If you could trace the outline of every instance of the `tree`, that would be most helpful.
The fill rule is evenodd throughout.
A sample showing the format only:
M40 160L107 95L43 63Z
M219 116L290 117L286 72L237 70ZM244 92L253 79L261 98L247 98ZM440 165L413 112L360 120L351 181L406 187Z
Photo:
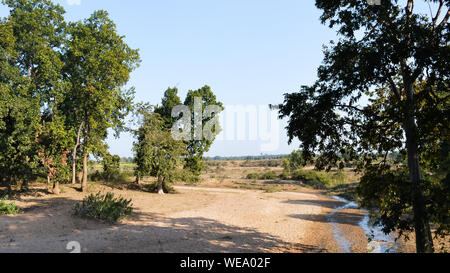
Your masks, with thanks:
M68 135L68 133L65 128L64 118L56 112L55 108L53 113L46 113L43 117L43 123L36 138L38 156L42 165L45 169L47 173L48 185L53 179L53 194L60 195L60 187L59 189L60 182L68 180L69 174L68 158L67 156L70 152L69 148L72 140Z
M75 132L81 129L81 134L73 134L77 139L74 143L79 143L82 136L83 172L83 177L81 185L82 190L86 190L88 170L87 166L89 154L102 146L107 136L109 128L114 128L117 135L124 127L124 119L132 108L132 101L134 94L134 89L123 89L124 85L128 82L131 72L138 66L140 61L138 51L130 48L124 41L124 37L118 35L115 24L109 19L107 11L96 11L91 17L83 21L70 24L68 28L69 38L64 56L65 64L64 70L65 78L70 84L70 94L64 102L64 109L76 129ZM75 145L73 151L73 160L75 160L77 145Z
M291 171L294 171L300 168L300 167L304 167L306 164L306 162L302 156L302 151L296 151L296 150L292 152L289 159L290 167Z
M145 176L152 176L158 178L157 190L159 194L164 194L165 183L174 182L179 177L180 169L182 166L182 159L186 152L185 146L183 142L172 138L171 131L165 127L165 121L159 114L141 110L140 113L144 116L142 125L135 133L137 140L134 145L136 169L135 170L138 181Z
M220 133L221 129L218 123L208 128L209 123L215 119L220 111L224 109L222 103L218 101L215 95L209 86L207 85L197 90L190 90L187 95L185 100L184 105L189 107L189 108L193 114L191 121L191 139L186 142L188 154L185 160L185 168L191 171L195 176L199 176L204 168L203 156L205 152L208 152L216 136ZM209 106L216 106L218 109L213 113L206 113ZM209 130L210 131L209 135L205 132Z
M120 156L116 155L112 155L106 152L103 156L103 170L105 177L108 181L112 178L115 177L120 174L120 164L121 160Z
M2 40L8 43L6 54L2 56L3 65L2 70L3 93L2 97L6 102L2 107L3 134L0 141L5 152L4 157L5 169L9 169L13 172L8 172L9 186L12 180L22 179L26 189L30 178L38 166L37 143L36 138L43 125L43 117L44 113L52 115L57 112L56 105L62 96L63 88L60 70L62 66L59 49L64 40L64 9L48 0L5 0L1 2L11 8L10 14L6 20L2 20ZM53 121L47 121L48 126Z
M177 119L173 117L172 116L172 110L177 106L181 105L182 103L180 98L178 95L178 89L176 88L169 88L165 91L164 96L162 99L161 106L157 106L155 109L155 113L157 113L163 118L165 122L166 128L171 129L173 125L176 121Z
M375 176L388 180L380 190L392 189L394 193L388 197L365 191L366 195L361 196L363 203L376 195L386 203L395 203L394 196L408 193L407 202L401 206L407 206L410 213L386 220L388 215L397 215L408 211L394 206L385 207L378 219L386 227L385 232L397 229L415 231L417 252L434 252L430 223L440 225L433 212L433 195L429 192L430 184L424 180L423 169L427 162L433 162L433 154L449 137L449 68L448 61L450 54L448 25L450 1L441 0L431 1L437 8L437 12L428 16L416 13L414 9L415 0L409 0L403 8L398 1L381 1L381 5L370 5L364 0L316 0L316 6L323 11L321 18L322 23L328 23L331 28L336 27L340 40L326 48L324 62L318 71L318 80L313 86L304 86L299 93L286 94L284 103L280 107L280 117L289 117L288 134L291 141L296 136L300 141L307 161L319 153L316 164L319 169L336 167L340 159L340 154L346 154L353 160L359 160L358 168L365 172L362 181L373 185L372 190L378 188L380 179L370 179ZM403 174L386 160L389 154L398 150L406 156L408 164L406 180ZM412 220L406 224L399 221L412 214Z

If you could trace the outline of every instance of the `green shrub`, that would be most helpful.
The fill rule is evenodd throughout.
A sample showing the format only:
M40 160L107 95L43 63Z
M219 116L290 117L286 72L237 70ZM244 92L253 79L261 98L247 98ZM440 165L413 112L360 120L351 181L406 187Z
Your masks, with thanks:
M5 196L4 198L0 200L0 214L10 215L14 215L19 213L20 211L20 209L18 208L14 202L6 203L6 201L8 198L8 196Z
M331 184L331 180L327 174L315 171L310 171L298 170L292 173L292 179L297 180L301 180L303 183L316 189L326 189L329 184Z
M279 179L284 180L288 180L292 177L290 177L290 173L286 171L282 171L284 172L279 175Z
M348 182L348 178L346 174L341 171L334 173L331 176L332 181L334 185L340 185L345 183Z
M131 177L134 175L132 171L128 171L109 173L101 172L97 170L89 176L89 180L94 182L98 181L102 181L116 183L127 183L132 182L132 181Z
M277 176L274 171L269 171L262 174L255 173L251 173L246 176L246 179L253 180L272 180L277 178Z
M116 222L131 215L133 209L131 203L132 200L127 200L121 197L115 198L113 193L108 193L104 195L99 192L95 195L92 194L88 196L80 203L76 204L73 210L74 215L90 218L96 219L109 222Z
M246 179L253 180L258 180L259 178L259 174L255 173L251 173L247 175L246 178Z
M274 171L269 171L265 173L260 176L260 179L263 180L271 180L276 179L276 175Z

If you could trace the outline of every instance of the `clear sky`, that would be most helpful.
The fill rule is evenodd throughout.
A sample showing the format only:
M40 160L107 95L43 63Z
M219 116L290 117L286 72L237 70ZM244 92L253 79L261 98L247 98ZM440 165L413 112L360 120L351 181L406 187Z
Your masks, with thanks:
M120 34L126 36L126 41L131 47L140 49L142 64L132 75L129 85L136 87L136 102L143 101L158 104L167 87L178 86L182 100L189 89L197 89L206 84L211 86L217 97L225 105L265 105L282 102L284 93L298 91L301 85L310 84L316 79L317 69L323 58L322 45L336 39L335 32L319 22L320 11L313 5L315 1L285 0L136 0L54 0L65 7L67 20L74 21L88 17L94 11L100 9L106 10L115 22ZM257 155L262 154L261 141L232 141L222 140L214 143L208 156ZM124 133L118 141L112 138L108 141L111 153L123 156L132 156L132 137ZM298 142L288 147L283 121L280 125L280 134L279 147L269 154L289 153L298 146ZM1 5L0 12L1 17L7 15L7 9Z

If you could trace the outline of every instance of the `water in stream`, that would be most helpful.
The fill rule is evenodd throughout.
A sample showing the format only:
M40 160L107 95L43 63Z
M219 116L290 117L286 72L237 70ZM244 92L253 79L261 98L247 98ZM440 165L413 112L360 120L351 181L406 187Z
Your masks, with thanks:
M380 227L371 225L369 218L367 210L366 215L363 219L359 224L359 225L365 232L368 238L371 238L371 240L368 244L367 249L369 253L393 253L397 252L397 247L394 238L391 236L383 233ZM350 202L342 198L338 197L333 197L333 199L337 200L344 203L345 205L337 208L330 213L328 219L332 228L334 237L337 241L341 249L345 253L351 253L351 244L342 234L337 222L333 216L340 211L346 209L358 209L359 205L354 202Z

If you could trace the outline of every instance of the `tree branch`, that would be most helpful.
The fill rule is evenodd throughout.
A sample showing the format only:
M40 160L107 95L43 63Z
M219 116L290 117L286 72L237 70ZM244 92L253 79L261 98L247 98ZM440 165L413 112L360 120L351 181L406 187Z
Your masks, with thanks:
M346 105L336 104L333 106L337 107L348 108L350 108L362 113L365 113L364 109L361 109L357 107L350 105Z
M391 86L391 90L392 90L400 103L401 100L401 96L396 85L391 76L388 76L387 79L389 83Z
M432 19L433 23L433 27L436 28L438 18L439 18L441 12L444 5L444 4L443 0L438 1L440 2L439 7L437 11L436 16Z
M450 17L450 8L447 12L446 16L443 19L439 25L438 28L439 29L443 28L448 21Z
M406 12L408 16L408 18L411 18L414 8L414 0L408 0L407 6L406 8Z

